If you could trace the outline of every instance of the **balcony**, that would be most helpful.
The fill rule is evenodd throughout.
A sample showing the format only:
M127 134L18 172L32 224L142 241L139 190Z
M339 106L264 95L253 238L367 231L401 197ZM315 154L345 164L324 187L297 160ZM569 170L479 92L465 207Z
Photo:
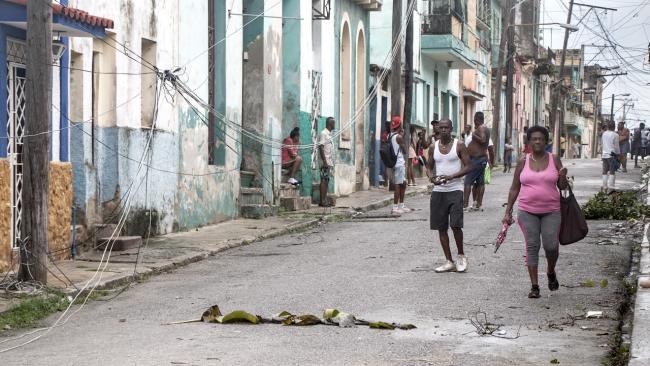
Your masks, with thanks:
M485 31L489 31L491 26L491 0L476 0L477 8L476 16L477 20L477 28L481 29Z
M467 46L467 30L465 1L459 0L425 0L422 18L422 28L421 51L423 54L435 61L447 62L450 68L455 69L470 69L475 67L475 53Z
M368 11L381 11L383 3L383 0L352 0L355 2L360 5L365 9Z

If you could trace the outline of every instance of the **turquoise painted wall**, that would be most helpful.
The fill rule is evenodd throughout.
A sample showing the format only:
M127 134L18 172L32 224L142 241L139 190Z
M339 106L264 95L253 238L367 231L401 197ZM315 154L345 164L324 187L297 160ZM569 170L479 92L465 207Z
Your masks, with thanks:
M257 36L263 34L264 24L264 18L260 17L251 22L256 16L243 16L243 24L251 23L245 26L243 32L243 40L244 50L248 47L249 43L253 41ZM244 13L249 14L260 14L264 12L264 0L244 0L243 4L244 8ZM220 3L224 6L226 1L215 1L216 4Z
M359 22L363 21L366 46L366 60L370 58L369 47L370 43L368 30L369 20L369 13L355 2L348 0L341 0L333 13L336 33L335 43L337 47L335 59L335 64L340 65L340 55L341 31L343 18L343 14L347 12L350 20L350 28L352 51L352 63L351 76L353 80L352 87L352 111L356 111L356 68L355 66L357 57L356 52L357 37ZM350 135L352 147L351 149L339 149L337 163L354 165L355 153L360 153L364 154L364 162L367 167L368 155L369 148L365 151L359 152L354 151L355 132L353 127ZM337 123L336 129L340 129L340 124L349 122L340 120L340 100L336 97L335 104L335 116ZM367 134L368 128L368 108L366 108L366 114L364 117L364 134L365 146L368 146ZM340 69L336 69L335 89L337 92L337 96L340 89ZM369 73L369 62L366 61L366 77ZM371 85L366 79L366 86Z

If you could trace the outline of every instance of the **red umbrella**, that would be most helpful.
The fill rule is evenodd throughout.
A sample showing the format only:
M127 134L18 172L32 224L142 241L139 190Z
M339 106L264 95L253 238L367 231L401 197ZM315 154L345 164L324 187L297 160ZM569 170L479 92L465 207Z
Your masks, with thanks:
M507 235L507 232L512 223L504 223L501 230L496 239L494 253L496 253L500 247L503 242L504 242Z

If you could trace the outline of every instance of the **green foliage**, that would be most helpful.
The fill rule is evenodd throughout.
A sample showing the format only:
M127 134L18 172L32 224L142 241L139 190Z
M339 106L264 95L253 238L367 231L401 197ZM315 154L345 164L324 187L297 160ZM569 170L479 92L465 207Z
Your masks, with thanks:
M608 195L603 193L599 193L592 198L584 205L583 210L586 219L591 220L600 219L621 220L638 219L644 216L649 216L650 212L650 206L640 202L635 193L629 192L616 192Z
M0 332L9 327L15 329L29 327L35 325L37 321L50 315L55 312L65 310L69 303L65 296L60 291L48 291L45 295L25 297L18 303L5 312L0 314Z

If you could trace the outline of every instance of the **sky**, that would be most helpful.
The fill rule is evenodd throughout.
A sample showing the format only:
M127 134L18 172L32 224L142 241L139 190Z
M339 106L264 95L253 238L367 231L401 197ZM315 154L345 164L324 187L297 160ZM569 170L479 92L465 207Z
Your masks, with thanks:
M598 64L602 66L613 67L617 66L621 68L611 72L628 72L627 76L608 77L603 96L603 113L610 114L611 95L630 93L629 97L620 96L616 98L614 108L617 119L623 116L624 99L629 98L626 118L628 127L635 128L642 119L650 123L650 84L650 64L648 60L648 48L650 41L650 0L619 0L615 1L593 0L578 0L579 3L618 9L615 12L575 5L571 23L580 29L576 32L570 33L568 47L578 49L584 44L586 65ZM569 0L542 0L541 23L567 23ZM557 26L549 26L543 29L543 46L561 50L563 45L564 29Z

